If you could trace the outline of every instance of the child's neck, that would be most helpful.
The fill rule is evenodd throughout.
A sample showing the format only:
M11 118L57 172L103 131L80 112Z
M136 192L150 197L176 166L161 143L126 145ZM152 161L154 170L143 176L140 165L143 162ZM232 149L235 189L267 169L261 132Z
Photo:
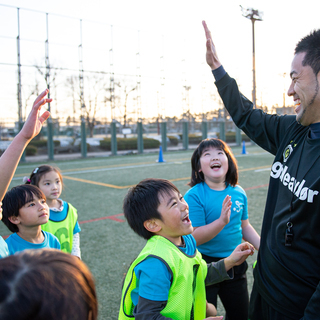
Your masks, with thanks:
M183 236L177 237L172 237L168 236L158 233L156 233L156 234L161 236L167 239L177 246L182 246L184 245L184 241L182 237Z
M226 189L226 184L224 180L223 181L219 181L217 182L211 181L207 179L206 178L205 182L209 187L210 189L218 191L221 191Z
M44 239L44 235L42 232L40 224L39 226L28 228L19 226L19 230L17 233L21 238L31 243L35 243L38 244L43 242L45 238Z
M56 199L51 199L53 200L47 199L46 202L49 208L55 208L59 209L61 207L61 203L60 200Z

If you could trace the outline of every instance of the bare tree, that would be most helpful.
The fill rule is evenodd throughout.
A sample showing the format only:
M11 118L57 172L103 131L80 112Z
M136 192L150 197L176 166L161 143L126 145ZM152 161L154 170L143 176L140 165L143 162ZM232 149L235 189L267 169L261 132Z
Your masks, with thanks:
M127 122L128 114L127 107L128 97L130 93L137 89L137 86L134 87L129 89L127 85L125 86L124 87L124 93L125 97L124 106L124 112L123 116L124 128L128 127L127 126ZM121 85L118 86L121 87Z
M104 106L106 101L108 101L109 90L108 81L105 76L101 75L95 75L91 76L87 76L85 79L86 83L84 89L84 116L89 133L90 137L93 137L94 128L97 123L97 114L101 107ZM74 75L66 78L66 84L69 89L69 92L72 97L73 101L74 115L76 110L75 108L76 100L80 101L79 78L79 77Z

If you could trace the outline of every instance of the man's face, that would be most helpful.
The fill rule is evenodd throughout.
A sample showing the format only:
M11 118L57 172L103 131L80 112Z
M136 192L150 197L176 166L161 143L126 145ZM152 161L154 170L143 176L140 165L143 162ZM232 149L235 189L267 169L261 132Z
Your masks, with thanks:
M307 126L313 123L320 122L320 92L319 87L320 77L320 73L316 76L310 66L303 66L302 63L304 59L306 53L302 52L295 55L293 61L292 61L290 77L291 77L292 81L288 91L288 95L293 97L294 103L295 104L296 120L304 126Z

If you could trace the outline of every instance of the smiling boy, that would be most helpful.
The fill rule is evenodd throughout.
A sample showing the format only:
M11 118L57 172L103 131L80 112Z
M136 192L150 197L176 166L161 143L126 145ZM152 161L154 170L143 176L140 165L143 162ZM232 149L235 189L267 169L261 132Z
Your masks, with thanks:
M35 186L29 185L23 185L12 188L10 191L8 191L3 200L3 222L13 233L6 240L10 254L27 249L36 249L49 248L60 249L60 244L57 238L50 233L41 230L41 225L47 223L49 218L49 210L45 196L41 190Z
M179 191L171 182L161 179L146 179L130 189L124 200L123 208L125 216L131 228L139 235L148 240L146 245L131 265L125 278L119 315L119 319L190 319L201 320L206 318L206 308L205 285L214 283L232 278L232 267L242 263L249 255L253 254L254 247L248 243L243 243L226 259L207 265L196 248L196 242L192 235L193 228L189 217L188 206ZM212 319L222 319L218 317Z

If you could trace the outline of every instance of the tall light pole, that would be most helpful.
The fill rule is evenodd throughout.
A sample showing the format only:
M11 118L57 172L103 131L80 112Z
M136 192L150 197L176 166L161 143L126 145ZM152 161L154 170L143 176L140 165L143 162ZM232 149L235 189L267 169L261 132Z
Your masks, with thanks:
M253 107L256 108L256 88L255 69L255 42L254 25L255 21L262 21L262 17L263 13L256 10L252 8L248 8L246 9L244 8L240 5L242 11L242 15L247 18L251 20L252 24L252 30L253 50L253 84L252 97Z

